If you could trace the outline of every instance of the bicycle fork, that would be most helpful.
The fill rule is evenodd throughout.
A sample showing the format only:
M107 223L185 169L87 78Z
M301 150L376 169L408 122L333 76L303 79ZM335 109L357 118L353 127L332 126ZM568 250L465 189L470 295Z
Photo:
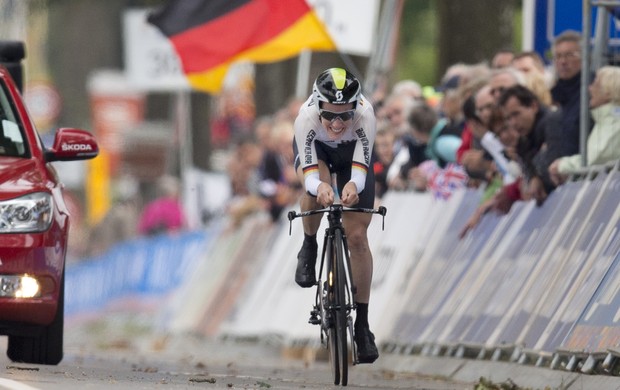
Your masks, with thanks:
M347 326L351 345L352 359L353 366L359 364L359 361L357 355L357 348L354 337L354 326L351 313L356 310L356 305L354 297L357 291L353 280L351 263L346 235L343 234L343 242L345 266L346 274L348 275L345 279L350 286L350 289L346 288L345 289L347 296L346 303L347 301Z

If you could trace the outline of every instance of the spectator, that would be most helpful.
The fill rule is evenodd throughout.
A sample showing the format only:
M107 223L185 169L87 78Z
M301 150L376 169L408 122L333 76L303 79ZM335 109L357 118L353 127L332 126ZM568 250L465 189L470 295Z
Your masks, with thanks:
M265 145L259 145L252 136L247 136L237 141L226 166L227 173L231 181L231 193L233 197L242 196L240 197L258 193L258 176L257 169L263 154ZM270 142L270 135L271 129L263 142Z
M580 127L580 107L581 85L581 37L580 33L569 30L562 33L555 38L552 47L553 61L555 73L557 77L556 83L551 90L551 93L554 105L558 106L562 111L561 120L562 136L559 142L563 142L568 155L577 154L579 149Z
M378 115L378 120L388 120L391 126L396 132L396 137L399 138L408 133L409 129L407 119L412 108L417 104L415 99L407 94L402 94L390 93L385 102Z
M545 64L543 58L537 52L533 51L525 51L515 55L510 65L521 72L525 75L532 73L538 73L544 76L546 73Z
M525 85L525 78L522 73L515 69L516 68L508 67L506 68L498 69L493 71L490 78L489 83L491 89L491 93L494 97L497 102L501 94L506 89L516 85Z
M514 163L519 163L519 157L517 153L517 149L520 137L516 129L508 124L504 117L504 114L500 108L496 107L491 115L490 126L492 130L499 139L503 147L502 155L503 153L508 160L508 171L513 177L518 178L521 174L519 166L515 168Z
M400 140L401 144L398 148L392 163L387 173L387 181L389 189L400 190L404 190L408 188L408 174L410 170L429 158L427 151L431 131L436 124L440 130L448 122L444 119L439 120L436 110L425 104L414 106L409 116L407 127L410 131L406 134L402 136Z
M387 174L387 181L389 189L402 190L406 188L405 173L401 172L400 168L409 161L410 156L423 154L421 151L413 151L412 148L423 150L425 145L417 147L414 140L410 137L410 126L407 119L412 109L420 103L408 94L392 91L386 100L377 117L377 122L385 122L390 128L394 135L394 152L395 156Z
M505 152L507 146L516 147L516 144L512 145L507 145L501 142L499 135L508 129L501 111L495 103L490 91L491 87L488 85L480 89L476 94L474 98L476 109L476 113L480 121L480 125L475 125L472 127L474 135L479 141L485 152L481 160L487 164L481 167L484 171L484 175L487 180L491 179L496 169L500 173L504 184L510 184L514 182L520 174L520 170L515 166L515 162L511 160ZM506 136L506 140L512 144L513 140ZM490 167L488 161L493 161L494 166Z
M455 76L463 77L467 73L469 69L469 65L462 63L457 63L448 67L440 81L440 85L444 85L449 80Z
M383 121L377 124L377 133L375 139L375 145L373 149L375 156L373 168L375 175L375 184L376 188L375 192L375 196L377 200L381 199L388 189L387 173L395 156L395 136L393 131L387 122Z
M544 76L537 72L531 72L524 75L524 85L533 92L538 98L540 102L547 106L552 106L552 101L551 92L546 81Z
M403 94L408 96L416 100L422 100L424 99L423 95L423 91L421 85L417 82L413 80L401 80L394 85L392 89L392 94L399 95Z
M483 84L487 83L489 78L493 71L486 63L471 64L466 68L465 72L461 75L459 83L459 88L462 98L465 99L468 97Z
M450 133L446 133L447 125L447 120L444 118L439 118L435 110L429 106L425 104L413 108L409 120L412 131L412 138L415 142L416 150L412 149L410 161L401 168L409 184L409 186L421 191L426 189L428 183L431 176L438 177L438 171L445 168L451 163L456 162L456 151L460 143L460 138ZM420 165L425 163L428 159L434 163L425 165L425 169L415 169ZM417 152L417 156L413 154ZM424 145L423 149L420 147Z
M297 97L290 97L287 101L284 107L274 114L274 120L279 121L287 121L293 123L305 99Z
M495 105L495 101L490 92L490 87L486 86L476 93L469 99L465 103L463 107L465 117L467 118L469 133L462 137L462 143L458 152L458 160L470 177L475 180L486 180L486 173L490 167L491 159L486 157L480 141L482 136L489 127L489 120L491 111Z
M548 106L552 104L552 100L550 91L550 87L552 84L552 75L546 70L544 62L542 58L537 52L531 51L525 51L516 55L512 62L512 67L521 72L524 77L524 85L534 92L542 103Z
M221 94L215 101L214 108L210 125L211 131L211 142L213 147L217 149L226 149L230 146L231 142L235 142L249 135L252 129L251 125L254 119L255 113L255 109L251 91L247 84L247 74L240 78L245 82L237 88L223 90Z
M138 223L138 234L151 236L163 233L176 232L186 227L186 220L182 206L179 200L180 190L178 181L174 176L165 175L158 180L157 187L159 197L146 205L140 215Z
M133 177L123 174L114 184L112 192L112 205L101 221L94 226L89 233L87 243L86 254L90 256L96 256L104 253L115 244L135 238L137 234L139 195L137 181Z
M511 66L526 76L532 73L536 73L542 76L548 84L549 87L551 87L550 72L548 72L543 59L537 52L533 51L523 51L515 56L512 61Z
M467 134L468 138L464 138L461 147L458 152L458 160L465 168L473 183L474 180L485 181L489 179L488 173L493 159L492 156L485 152L481 144L481 138L489 128L489 122L493 108L497 103L502 92L512 86L521 84L525 81L523 75L518 71L510 67L493 70L488 81L488 88L480 89L475 95L474 102L475 112L470 113L469 118L479 117L481 124L476 124L475 120L469 122L472 127L472 134Z
M489 130L481 137L481 142L487 154L491 156L493 160L491 165L487 172L487 183L482 199L483 202L491 198L505 185L510 185L516 182L521 176L522 172L519 163L519 158L516 152L519 139L519 135L514 128L508 125L504 118L502 111L499 107L494 107L489 122Z
M458 149L456 157L459 164L463 165L463 158L471 149L479 149L480 145L474 137L474 127L484 126L476 113L474 96L469 96L465 101L463 105L463 112L466 124L463 132L461 135L461 144Z
M479 140L475 138L472 132L472 126L476 126L481 125L478 117L475 112L475 107L473 95L475 95L477 91L485 85L488 84L490 73L487 68L487 71L476 72L476 76L468 80L460 89L462 95L463 103L462 108L461 108L464 120L463 130L461 133L461 144L457 151L457 163L462 164L463 157L469 150L479 150L480 148Z
M471 67L469 73L462 78L460 83L459 90L463 103L477 91L485 85L489 83L490 78L494 71L489 68L479 64Z
M532 91L522 86L516 86L505 91L500 98L500 105L509 126L513 127L521 136L517 150L523 164L523 170L528 188L526 196L535 198L540 205L546 197L555 187L548 176L548 167L555 158L567 155L565 145L562 139L561 115L542 105ZM523 198L515 191L513 201ZM517 186L512 190L518 190Z
M274 117L271 115L265 115L255 119L253 126L253 136L256 141L261 148L266 149L269 147L271 140L271 132L274 125Z
M587 165L601 164L620 158L620 67L612 66L606 66L599 69L593 82L589 87L590 96L590 108L595 124L588 138L587 145ZM570 171L581 167L583 157L579 154L558 158L550 165L549 170L551 178L556 185L563 183Z
M300 187L294 168L293 155L291 145L293 141L294 133L292 122L282 121L274 126L270 134L270 140L268 149L264 151L260 165L258 169L259 179L259 191L261 196L267 200L267 207L273 221L278 220L284 207L291 205L297 199L298 191Z
M510 66L513 59L515 55L513 51L509 49L501 49L495 53L491 61L491 68L496 69L504 68Z
M416 168L431 157L429 151L430 144L433 130L440 131L447 125L447 119L440 119L435 111L429 105L422 105L413 109L410 115L409 120L413 142L410 148L410 158L408 162L401 170L406 182L410 183L406 187L412 187L417 190L422 191L426 189L427 183L427 178L425 174L421 174Z
M461 78L461 76L453 76L438 88L437 90L443 94L442 98L439 105L439 109L441 116L447 119L447 127L446 131L460 137L464 124L464 120L461 109L462 105L462 97L459 90Z
M238 142L230 158L226 167L231 186L231 192L232 196L228 204L227 210L232 222L232 227L235 228L239 226L245 217L260 211L264 211L267 207L266 201L260 196L259 187L260 177L258 172L258 168L263 158L264 148L258 144L252 137L246 137Z

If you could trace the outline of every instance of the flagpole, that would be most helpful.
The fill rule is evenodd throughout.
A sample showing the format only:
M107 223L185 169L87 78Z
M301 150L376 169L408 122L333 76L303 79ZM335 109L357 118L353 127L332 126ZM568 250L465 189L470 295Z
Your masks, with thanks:
M178 127L179 143L179 154L180 176L182 184L181 197L186 200L186 190L188 186L188 180L191 173L190 171L193 165L193 157L191 119L191 106L190 91L186 90L179 90L176 95L176 123ZM187 201L182 203L187 207ZM185 214L192 215L191 213L187 213L188 209ZM190 224L195 221L188 221Z
M308 49L305 49L300 52L298 58L297 79L296 84L295 97L304 97L308 95L307 89L309 84L310 72L312 56L312 51Z
M369 63L365 87L370 95L381 83L380 78L388 74L392 70L396 55L398 38L404 1L400 0L396 2L388 2L384 4L380 16L378 31Z

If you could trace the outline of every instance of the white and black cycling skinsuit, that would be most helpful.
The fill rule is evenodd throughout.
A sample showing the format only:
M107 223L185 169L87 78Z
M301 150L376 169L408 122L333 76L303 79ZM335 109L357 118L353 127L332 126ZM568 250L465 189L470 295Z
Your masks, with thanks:
M318 110L311 97L302 105L294 124L295 136L293 143L295 158L295 170L301 165L303 170L306 191L313 196L317 195L319 182L318 160L324 161L332 173L336 173L337 189L340 194L346 182L353 181L356 185L359 195L358 207L369 208L374 207L375 187L374 173L372 167L373 149L376 132L376 120L373 107L362 94L356 105L355 113L351 123L338 140L330 140L327 131L322 125Z

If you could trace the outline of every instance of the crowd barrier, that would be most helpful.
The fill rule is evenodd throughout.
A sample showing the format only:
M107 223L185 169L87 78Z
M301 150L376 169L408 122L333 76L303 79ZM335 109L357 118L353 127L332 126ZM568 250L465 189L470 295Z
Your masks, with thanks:
M620 253L618 226L620 215L620 175L617 167L610 170L594 171L586 178L569 182L557 189L541 207L532 202L518 202L506 216L489 214L462 240L457 236L468 218L478 206L481 196L480 191L466 190L457 192L447 201L433 199L429 194L407 193L388 193L384 200L388 212L385 231L381 231L381 223L373 222L369 233L375 264L371 304L370 320L377 339L389 350L405 353L443 354L566 366L577 357L585 360L595 354L603 359L617 346L620 327L616 322L615 290L614 283L620 275L614 271ZM290 238L286 230L275 236L275 245L264 257L256 275L259 280L246 295L247 300L236 302L235 313L223 325L219 333L233 336L274 335L292 343L318 343L318 330L306 322L315 292L298 288L293 281L296 253L302 239L300 227L294 224Z
M125 242L116 245L103 255L82 260L68 265L65 274L65 313L69 318L74 315L95 313L114 301L132 296L141 297L165 296L175 290L187 280L186 276L204 256L206 245L218 233L214 230L190 232L169 236L165 235Z
M375 216L369 230L369 238L374 259L374 270L369 320L378 341L386 352L503 360L589 372L617 373L620 353L620 322L617 288L620 283L620 173L617 164L612 168L592 170L587 176L561 185L541 207L532 202L517 202L506 216L486 214L476 228L460 240L459 232L479 204L483 192L463 188L446 200L434 199L430 193L388 192L382 201L388 210L383 231L380 216ZM258 214L248 218L239 229L220 229L210 238L197 238L186 242L194 259L184 266L185 276L177 269L167 269L180 277L167 287L180 285L162 305L159 325L173 332L199 332L211 336L249 338L274 338L285 344L317 345L320 341L318 327L307 323L315 296L315 289L300 289L294 282L296 255L303 238L301 220L293 221L290 232L287 219L274 223L266 215ZM93 267L93 273L119 275L118 254L112 253L106 271L85 263L79 275L74 268L68 272L67 296L78 280L100 279L96 289L121 290L118 278L87 275L86 267ZM148 281L147 254L123 256L123 264L136 272L125 272L132 287L146 285L137 276L139 269ZM141 249L172 256L166 264L177 264L179 250L160 249ZM153 259L151 265L161 268L163 261ZM79 309L77 301L68 306L69 311ZM322 228L319 232L319 252L322 246Z

